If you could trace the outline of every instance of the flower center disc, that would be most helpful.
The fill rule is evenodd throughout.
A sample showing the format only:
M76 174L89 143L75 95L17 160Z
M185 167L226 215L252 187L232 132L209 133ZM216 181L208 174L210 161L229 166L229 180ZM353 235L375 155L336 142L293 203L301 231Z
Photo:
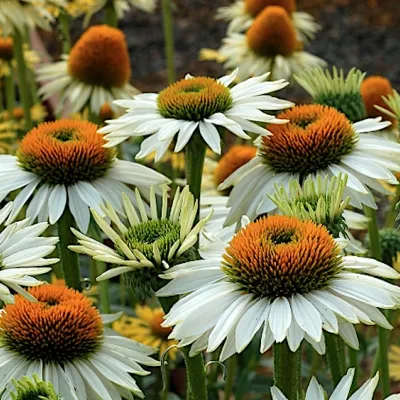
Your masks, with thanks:
M253 23L248 30L246 35L248 47L260 56L273 57L277 55L290 56L299 46L296 36L296 33L293 24L289 15L284 8L277 6L272 6L264 9L255 19Z
M153 313L152 320L150 323L150 327L152 332L155 336L159 337L164 340L168 338L169 334L172 332L172 328L170 327L163 328L161 325L164 320L164 314L163 310L155 310Z
M2 345L10 351L18 354L29 360L39 360L45 363L54 363L63 364L78 359L84 359L96 352L102 343L103 325L99 312L93 307L89 299L75 290L60 286L52 285L44 285L28 289L30 293L39 301L37 303L31 302L19 295L15 295L15 304L6 305L0 319L0 336Z
M294 217L280 216L272 216L257 220L239 231L230 243L224 256L223 269L232 281L238 283L246 292L254 294L259 297L277 298L282 296L289 297L297 293L305 293L322 288L342 269L338 256L340 251L333 238L323 225L317 225L310 221L301 221Z
M102 135L97 134L98 126L86 121L60 120L54 122L44 123L31 130L24 138L17 153L17 157L22 168L39 176L43 182L52 185L62 184L71 185L81 181L93 181L106 175L114 159L115 150L104 148L105 141Z
M157 100L158 110L163 117L191 121L199 121L212 115L219 112L223 113L231 107L233 101L229 89L225 86L214 79L207 77L197 77L195 78L183 79L171 85L159 93Z
M11 61L13 58L13 41L11 37L4 38L0 37L0 59L6 61Z
M131 75L129 54L124 34L120 30L103 25L89 28L80 38L73 47L70 52L68 62L68 69L70 74L76 79L90 85L96 85L108 88L113 87L121 87L128 83Z
M217 185L221 183L229 176L235 171L256 156L257 147L242 145L233 145L227 152L219 161L217 166L214 172L214 178Z
M350 153L354 147L357 140L356 134L350 122L343 114L331 107L319 105L300 105L279 114L278 117L291 120L287 124L279 125L269 125L268 128L274 135L263 138L260 148L260 153L266 164L270 166L277 172L299 173L304 176L324 169L331 165L339 162L342 157Z
M285 10L289 15L296 10L296 5L295 0L245 0L245 5L246 11L255 17L262 11L267 7L272 6L279 6L285 9Z

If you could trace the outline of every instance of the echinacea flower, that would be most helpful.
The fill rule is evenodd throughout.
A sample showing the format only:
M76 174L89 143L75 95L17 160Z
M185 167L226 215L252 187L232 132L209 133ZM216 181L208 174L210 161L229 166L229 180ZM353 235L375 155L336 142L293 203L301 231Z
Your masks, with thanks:
M14 223L4 228L0 234L0 300L8 303L12 303L14 298L10 290L20 294L31 301L36 301L23 287L37 286L43 283L33 277L49 272L52 268L48 266L59 261L57 258L45 258L55 250L58 239L57 237L39 237L45 232L48 227L48 223L41 223L33 225L29 225L30 220L26 219ZM11 210L12 204L10 203L0 211L0 220L2 223Z
M184 263L165 271L164 278L173 280L157 292L157 296L167 296L190 293L180 299L166 316L163 326L174 326L171 338L179 340L181 346L192 344L191 350L192 354L204 349L211 353L225 341L220 358L224 360L233 354L243 352L258 331L262 330L260 352L264 353L274 344L287 340L290 349L295 352L304 338L322 355L325 351L324 331L340 335L352 348L358 348L358 341L353 323L377 324L390 330L390 325L378 308L397 308L400 304L400 288L375 277L400 277L391 267L372 259L343 255L334 239L323 225L317 225L311 221L301 221L293 217L278 216L262 217L243 228L227 243L210 242L210 251L202 250L202 260Z
M133 7L145 12L149 13L153 13L156 8L156 0L112 0L112 4L115 10L117 18L120 19ZM93 15L102 9L107 5L107 0L94 0L94 5L87 11L84 21L84 25L87 25L91 19Z
M197 214L198 205L188 187L181 191L177 189L171 208L168 212L167 188L164 188L161 209L158 208L153 187L150 193L150 217L148 217L138 191L136 191L136 199L139 210L139 215L130 200L123 193L123 214L127 221L121 221L110 203L103 209L107 217L113 222L115 227L111 227L96 211L92 210L93 217L100 228L113 243L112 248L78 232L73 230L78 239L79 246L68 246L71 250L81 253L90 255L93 259L109 263L116 267L108 270L98 277L98 281L111 278L122 274L139 297L146 298L161 287L165 282L158 276L170 265L174 265L183 261L196 259L197 254L193 246L197 241L199 233L207 221L203 219L193 227L194 221Z
M369 379L357 390L350 396L350 391L355 372L354 368L351 368L337 385L328 400L374 400L374 393L379 381L379 371L374 377ZM328 399L324 390L315 377L313 377L310 382L305 395L305 400L324 400ZM272 400L288 400L284 394L275 386L271 388ZM385 398L387 400L400 400L400 394L396 394Z
M105 25L91 26L87 31L85 31L72 48L69 55L63 55L62 60L49 65L44 65L37 69L37 74L39 82L47 82L39 89L39 94L43 96L44 100L59 92L61 96L59 108L61 110L67 103L71 113L78 112L88 104L91 111L98 115L102 106L106 102L110 104L116 99L129 98L139 92L129 82L131 72L129 56L126 40L122 31Z
M343 70L333 67L332 74L328 69L324 70L320 68L316 68L305 70L295 76L296 81L313 97L313 103L330 106L345 114L348 119L352 122L360 121L366 117L366 112L363 98L361 94L361 85L366 74L355 68L351 69L345 77Z
M64 0L51 0L47 3L44 1L22 0L0 0L0 25L3 35L13 35L17 30L20 34L24 34L26 30L34 29L35 27L39 27L43 29L50 29L50 24L53 20L52 16L47 10L46 5L49 4L56 6L61 6L64 2Z
M376 204L370 188L385 194L391 193L382 186L381 181L397 184L397 180L391 171L400 171L399 159L400 144L369 134L389 126L390 122L381 122L381 118L367 119L352 124L344 114L331 107L313 104L311 105L299 105L277 116L291 121L284 125L271 125L267 127L274 135L262 138L257 156L234 173L219 186L220 191L234 184L228 204L232 208L225 224L229 225L238 221L244 213L252 220L258 215L273 211L277 206L266 196L273 193L275 184L287 187L291 178L301 182L310 177L315 180L318 174L331 176L348 175L347 185L343 194L350 197L350 205L361 209L363 204L376 209Z
M61 400L60 396L56 393L52 384L39 379L37 375L33 375L32 378L24 377L18 380L12 380L14 387L15 388L11 394L11 400L27 400L31 399L44 400Z
M361 85L361 93L365 106L368 117L375 117L380 116L384 119L388 120L393 123L396 121L396 118L390 117L388 114L381 111L375 106L386 108L386 104L383 98L389 96L393 94L393 89L391 84L389 80L382 76L370 76L364 80Z
M253 122L267 122L271 124L281 124L288 121L278 119L274 116L261 112L267 110L279 110L294 106L291 102L273 97L266 94L284 88L288 83L284 80L268 82L264 82L269 74L255 77L229 88L237 74L236 70L230 75L217 79L206 77L197 77L189 76L169 86L158 94L150 93L136 95L132 100L121 100L114 103L127 109L126 114L115 120L107 121L108 125L98 131L104 133L109 146L114 146L132 136L151 136L142 142L141 149L137 157L145 157L156 150L156 162L164 155L176 135L177 137L175 152L181 151L194 135L200 135L214 153L221 153L220 137L217 127L223 127L239 137L245 139L251 139L245 131L261 135L269 135L268 131Z
M228 29L228 33L242 32L246 30L251 26L254 19L266 8L270 6L281 6L288 13L292 20L298 40L303 42L314 38L316 32L321 28L309 13L296 11L296 0L237 0L231 6L220 7L217 11L217 19L221 19L229 22Z
M22 188L15 198L9 218L7 222L11 222L17 217L23 206L27 204L26 216L33 221L37 217L39 221L49 221L51 225L58 221L67 206L70 210L79 229L86 233L89 224L90 216L89 207L96 209L101 213L100 206L106 199L118 211L122 210L122 203L119 193L124 192L134 201L135 195L128 185L134 185L145 192L152 185L164 184L170 182L167 178L147 167L134 163L117 159L114 149L104 148L105 141L102 136L97 134L97 125L84 121L76 121L64 119L39 125L26 134L22 140L15 156L7 155L0 155L0 193L4 195Z
M393 90L392 94L387 96L388 97L383 97L383 100L385 104L386 105L382 106L376 105L375 107L380 111L388 116L394 120L400 125L400 97L399 93L395 90Z
M232 33L223 39L223 44L218 53L225 60L224 65L226 69L239 68L238 80L243 80L254 75L259 75L266 71L271 71L271 79L290 79L293 74L299 73L303 69L326 65L325 61L303 50L303 44L298 41L293 23L289 15L284 8L277 6L271 6L264 9L254 20L245 34L237 33Z
M9 398L12 387L12 379L18 380L25 376L30 378L34 375L51 383L64 400L80 399L93 400L116 400L124 398L133 399L132 394L141 398L145 397L130 374L143 375L149 374L139 364L156 367L160 363L149 356L154 353L154 349L118 335L104 328L104 324L112 322L113 318L109 315L101 316L98 311L83 294L63 286L45 285L29 289L30 294L38 300L35 304L18 295L15 296L15 304L7 305L0 316L0 353L2 373L0 375L0 388L6 388L5 398Z
M172 330L171 328L165 328L161 326L164 319L164 312L162 308L155 308L153 309L146 305L137 305L135 308L136 317L123 316L113 323L112 327L117 332L124 336L149 346L159 349L159 356L162 357L165 351L172 346L177 344L178 342L168 338L168 337ZM177 352L177 348L171 348L167 354L168 358L175 360Z

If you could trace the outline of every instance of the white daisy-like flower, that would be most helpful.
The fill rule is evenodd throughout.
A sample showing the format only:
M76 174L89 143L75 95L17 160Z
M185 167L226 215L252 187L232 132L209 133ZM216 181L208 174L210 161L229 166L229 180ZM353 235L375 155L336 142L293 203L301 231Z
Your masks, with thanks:
M216 18L229 22L228 29L228 33L238 33L246 31L252 24L254 20L266 7L273 6L281 6L288 13L292 20L299 41L305 42L314 38L315 35L321 28L319 24L315 22L314 17L305 12L296 11L296 4L295 0L238 0L229 6L221 7L217 10Z
M127 99L138 93L138 90L129 84L131 73L130 61L127 44L123 32L118 29L103 25L89 27L74 45L68 55L62 55L62 60L51 64L42 66L37 69L37 80L46 83L40 88L39 93L45 100L55 94L61 95L61 99L58 107L60 112L67 104L71 114L82 110L85 106L89 105L91 111L98 115L103 104L111 104L114 100L122 98ZM113 110L117 112L117 108L113 105Z
M258 215L271 212L276 208L275 203L267 196L275 191L275 184L287 187L291 179L302 181L310 177L315 181L318 174L327 175L331 177L341 174L349 176L343 195L350 197L350 205L361 209L363 204L376 209L376 204L370 189L386 194L392 194L380 184L382 180L392 184L398 184L397 180L391 171L400 171L399 159L400 145L391 141L369 134L389 126L390 122L381 122L381 118L367 119L352 124L342 113L331 107L313 104L297 106L288 111L282 113L277 116L290 120L289 124L268 126L273 135L261 140L257 156L242 167L237 170L219 186L220 191L234 185L228 204L231 208L226 224L229 225L238 221L244 213L252 220Z
M137 157L142 158L156 151L156 162L164 155L177 134L175 152L181 151L193 136L199 133L208 146L217 154L221 153L221 140L217 127L224 127L239 137L245 139L251 139L245 131L261 135L268 135L269 131L254 122L267 122L271 124L282 124L288 121L279 119L261 111L270 110L279 110L292 107L293 103L273 97L266 94L284 88L288 83L283 80L268 82L264 82L269 74L255 77L229 88L237 74L236 70L231 74L218 79L189 76L169 86L158 94L153 93L139 94L131 100L119 100L114 103L127 109L126 114L117 119L108 121L108 125L100 129L99 133L104 133L109 146L115 146L131 136L151 136L142 142L141 149Z
M400 306L400 288L375 277L396 278L400 275L390 267L373 259L343 255L334 239L324 226L290 217L277 215L260 219L247 225L238 232L229 243L212 241L208 249L203 246L201 253L203 259L178 265L166 271L163 278L173 280L157 292L157 296L168 296L191 293L178 301L167 315L163 326L175 326L170 337L181 341L182 346L191 345L191 355L205 349L210 353L225 341L220 357L223 361L233 354L243 352L258 331L262 331L260 352L264 353L274 344L287 340L290 349L295 352L304 338L322 355L325 351L324 331L340 335L349 346L358 349L358 339L353 323L377 324L391 330L390 325L378 308L391 309Z
M89 255L96 260L103 261L117 266L105 272L97 278L98 281L108 279L123 274L137 294L145 298L161 287L166 282L159 278L159 274L164 272L170 266L187 260L196 259L197 253L192 246L197 242L199 233L206 223L206 217L193 226L197 213L198 205L187 186L181 191L177 189L170 212L168 208L167 188L164 187L161 210L158 209L156 197L152 187L150 195L150 217L148 217L138 191L136 191L136 198L139 210L139 215L135 210L134 206L125 194L123 194L123 214L127 221L123 223L109 203L104 209L105 215L115 224L113 229L96 211L92 211L95 220L99 227L115 245L110 247L99 242L74 230L73 231L77 237L79 245L68 247L74 251Z
M297 40L295 28L289 15L284 8L277 6L271 6L264 9L255 19L245 34L239 33L231 33L223 40L223 44L218 52L218 57L224 61L224 66L228 69L239 68L238 80L243 80L251 76L259 75L266 71L271 71L271 79L289 79L304 69L312 67L325 66L325 61L318 57L304 51L302 43Z
M25 376L31 379L35 374L39 378L51 383L64 400L106 400L131 399L144 396L131 374L149 375L139 364L155 367L160 363L149 356L157 350L118 335L104 326L114 320L114 316L106 315L101 316L88 298L73 289L57 285L44 285L28 290L38 301L33 303L18 295L15 296L15 304L7 305L0 316L0 366L0 387L5 389L4 398L9 399L13 390L12 379L18 380Z
M29 224L29 218L12 224L4 228L0 234L0 300L8 303L12 303L14 298L10 291L10 289L20 294L32 302L36 300L21 287L27 287L40 285L44 283L36 279L33 276L44 274L52 270L49 265L57 263L60 260L56 258L44 258L54 251L58 241L58 237L40 237L41 234L45 232L48 227L48 223L41 223L33 225ZM0 211L0 219L2 223L11 210L12 203L10 203Z
M62 0L48 0L50 1L24 0L20 1L16 0L0 0L0 26L3 35L11 35L18 31L21 34L25 34L26 29L30 30L39 27L48 30L50 27L50 23L55 20L46 7L51 6L62 7L66 1Z
M373 400L374 393L379 381L379 372L372 378L367 380L362 386L349 397L352 383L355 371L352 367L338 384L332 393L329 397L329 400ZM306 392L305 400L323 400L327 399L326 394L322 386L318 382L314 376L311 380ZM272 400L288 400L284 394L275 386L271 388ZM385 400L400 400L400 394L395 394L385 398Z
M49 221L51 225L56 223L62 215L66 206L70 210L79 229L83 232L87 231L90 219L89 206L101 213L100 205L106 200L111 203L116 212L122 212L122 201L119 193L123 192L135 202L135 195L128 185L134 185L147 194L150 186L168 183L169 179L147 167L132 162L116 159L114 149L103 148L105 142L102 136L97 134L98 126L87 121L59 120L54 122L40 124L25 135L15 156L7 155L0 155L0 193L3 198L9 193L22 188L15 198L7 223L13 222L23 207L27 203L26 216L33 221L38 218L39 222Z

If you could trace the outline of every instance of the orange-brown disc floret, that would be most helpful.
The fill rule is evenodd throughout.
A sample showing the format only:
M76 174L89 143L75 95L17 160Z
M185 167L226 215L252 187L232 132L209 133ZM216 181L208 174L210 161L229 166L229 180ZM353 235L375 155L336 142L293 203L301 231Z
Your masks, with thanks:
M229 176L235 171L256 156L257 148L253 146L239 145L233 145L220 159L216 168L214 172L214 179L217 185L221 183Z
M172 331L172 327L162 327L161 325L164 321L164 317L165 315L163 310L161 309L156 309L158 310L153 310L152 319L149 323L149 325L153 334L157 337L159 337L166 340Z
M285 9L285 10L289 15L296 10L296 4L295 0L245 0L245 5L246 11L255 17L267 7L272 6L279 6Z
M97 309L93 307L89 299L80 293L64 286L54 285L44 285L28 289L29 293L36 298L38 302L32 302L19 295L15 295L15 304L6 305L0 319L0 336L2 345L10 351L22 356L28 360L35 360L47 363L51 362L61 364L79 359L83 360L98 351L103 339L103 326L101 317Z
M264 162L277 172L299 173L304 176L322 170L333 164L340 162L341 158L351 152L357 142L357 137L352 125L344 114L331 107L314 104L310 105L300 105L279 114L278 118L290 120L287 124L277 125L269 125L268 128L273 136L263 137L259 152Z
M299 45L296 37L296 33L291 18L284 8L277 6L272 6L265 9L257 16L248 30L246 35L249 48L259 55L269 57L273 57L277 55L289 56L297 49Z
M60 184L71 185L81 181L93 181L106 175L115 157L115 150L104 148L105 139L97 132L98 126L90 122L65 119L41 124L29 132L24 137L17 152L17 157L22 168L37 175L45 183L52 185Z
M9 37L4 38L0 37L0 60L9 61L13 60L13 38Z
M20 120L24 118L24 112L23 108L19 107L17 107L12 110L12 115L15 120Z
M113 119L115 115L109 103L105 103L101 106L99 116L102 122L103 121L110 119Z
M122 87L129 82L131 71L128 49L124 34L118 29L103 25L90 27L80 38L73 47L69 55L68 64L69 73L76 79L90 85L96 85L108 88L115 87Z
M282 296L289 297L297 293L305 293L325 287L329 282L341 269L340 251L334 239L323 225L317 225L311 221L301 221L294 217L280 216L272 216L262 218L248 225L236 234L229 245L224 256L223 268L230 280L240 285L244 291L260 297L276 298Z
M381 76L370 76L363 81L361 85L361 94L364 101L365 106L368 117L374 117L381 116L385 120L390 120L392 123L396 121L374 107L377 105L387 109L387 106L383 100L382 96L386 97L394 92L391 84L389 80Z
M158 110L163 117L192 121L199 121L212 115L218 112L222 113L230 108L232 104L232 98L229 89L224 85L213 78L205 77L197 77L190 79L183 79L169 86L159 93L157 100Z

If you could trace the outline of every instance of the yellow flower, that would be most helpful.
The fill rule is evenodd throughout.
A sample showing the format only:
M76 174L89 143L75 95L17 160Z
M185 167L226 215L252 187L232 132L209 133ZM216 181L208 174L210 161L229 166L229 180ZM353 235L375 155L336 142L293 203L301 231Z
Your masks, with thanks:
M172 332L172 328L165 328L161 327L164 317L164 311L160 308L153 309L146 305L142 306L137 305L135 309L137 317L122 316L118 321L114 322L112 328L124 336L137 341L143 344L158 348L160 356L171 346L178 343L177 341L168 339L169 334ZM176 358L177 348L174 347L169 351L167 356L173 360Z
M389 355L389 373L391 378L396 381L400 381L400 346L394 345L393 344L390 348Z

